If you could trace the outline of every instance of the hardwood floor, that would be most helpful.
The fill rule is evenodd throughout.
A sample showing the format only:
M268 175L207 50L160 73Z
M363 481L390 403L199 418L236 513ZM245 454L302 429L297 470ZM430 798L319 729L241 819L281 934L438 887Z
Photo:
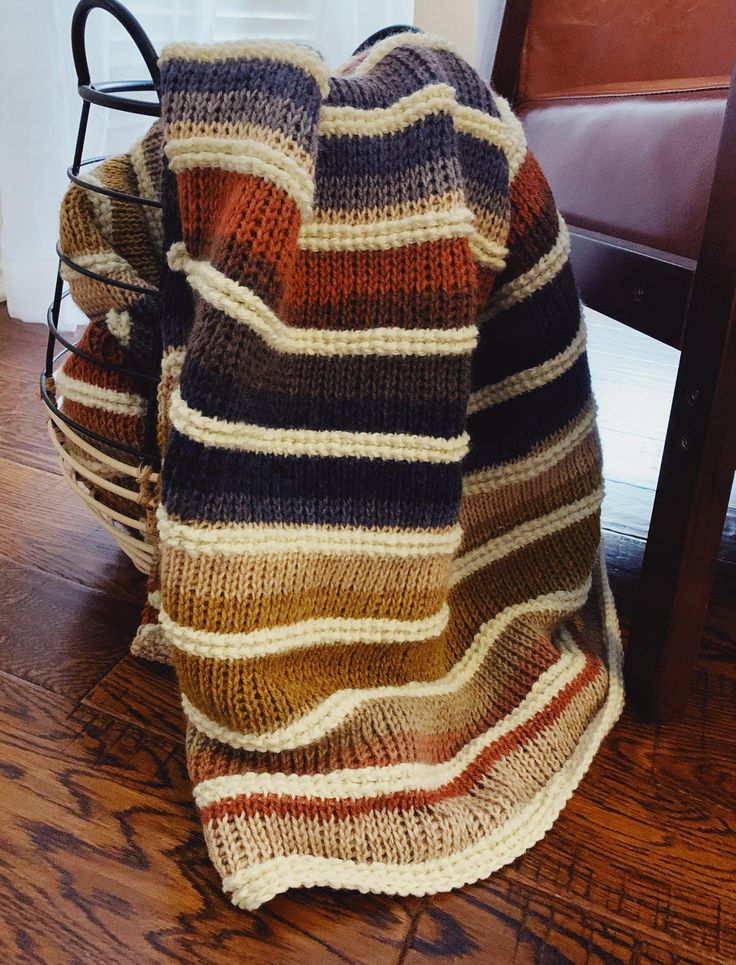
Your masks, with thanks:
M435 961L473 961L502 965L537 963L722 963L736 963L736 568L733 533L726 533L692 698L682 721L657 727L625 713L555 827L539 845L489 880L458 892L420 900L307 890L280 896L254 915L230 906L206 855L185 772L178 698L170 671L125 655L143 595L143 581L67 489L46 439L43 409L36 396L46 330L13 322L0 314L0 675L0 961L56 963L359 963L405 965ZM630 612L646 527L647 487L614 478L614 494L606 509L610 574L625 627Z

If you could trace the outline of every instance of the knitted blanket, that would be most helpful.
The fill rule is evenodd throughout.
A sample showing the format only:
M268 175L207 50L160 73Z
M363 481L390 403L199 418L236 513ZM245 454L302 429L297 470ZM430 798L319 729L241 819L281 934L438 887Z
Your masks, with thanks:
M620 641L600 548L601 465L581 312L568 259L569 236L517 119L471 68L437 37L406 33L382 39L333 76L310 49L275 42L169 47L162 56L162 120L144 144L163 143L163 246L167 259L158 314L164 346L158 408L163 467L159 523L160 557L136 651L161 657L164 645L176 668L187 722L187 760L209 852L234 903L251 909L289 887L319 886L416 895L446 890L487 876L534 844L550 827L583 775L622 704ZM154 263L140 259L157 233L139 212L124 218L118 206L111 221L89 208L86 228L102 238L97 264L126 262L153 285ZM127 304L96 304L92 326L105 352L137 352L150 341L151 313ZM101 385L94 366L75 360L61 374L91 386L85 400L96 415L136 394L134 384ZM77 235L66 218L65 251L81 250Z

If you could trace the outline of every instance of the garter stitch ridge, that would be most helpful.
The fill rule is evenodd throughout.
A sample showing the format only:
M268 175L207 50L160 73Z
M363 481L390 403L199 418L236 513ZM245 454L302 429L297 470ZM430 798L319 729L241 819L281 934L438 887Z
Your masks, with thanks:
M271 42L168 47L161 59L162 120L131 154L97 170L99 180L162 194L163 223L71 189L62 212L63 249L156 286L165 251L160 316L164 349L159 399L162 493L158 517L160 556L135 651L174 662L186 717L188 765L210 855L233 902L251 910L286 888L315 885L413 895L446 890L487 876L537 842L557 817L622 708L621 648L600 545L601 464L580 307L568 258L570 240L549 188L509 107L440 38L408 32L382 39L332 76L309 48ZM92 318L85 345L100 356L144 359L152 324L148 296L122 299L71 275L72 293ZM135 385L101 380L94 368L72 359L60 373L67 408L117 439L138 440L143 412Z

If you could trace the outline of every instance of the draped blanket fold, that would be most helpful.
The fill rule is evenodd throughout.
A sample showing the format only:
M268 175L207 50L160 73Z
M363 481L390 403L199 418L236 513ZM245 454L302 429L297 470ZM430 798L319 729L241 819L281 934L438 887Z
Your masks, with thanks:
M125 211L125 202L88 203L74 186L62 211L64 251L135 274L154 287L162 270L161 297L105 295L105 287L67 272L75 298L84 302L100 352L140 361L159 323L164 347L159 390L159 439L164 459L158 529L160 556L134 652L174 662L186 717L188 765L210 855L234 903L251 909L290 887L317 886L417 895L446 890L487 876L534 844L554 822L621 710L621 647L600 546L601 463L580 307L568 259L569 236L517 119L468 65L437 37L407 33L385 38L330 77L319 55L299 46L268 42L166 48L161 61L162 120L113 172L131 172L132 186L161 194L164 220ZM64 405L119 439L135 438L145 409L132 379L102 386L97 368L77 358L60 373Z

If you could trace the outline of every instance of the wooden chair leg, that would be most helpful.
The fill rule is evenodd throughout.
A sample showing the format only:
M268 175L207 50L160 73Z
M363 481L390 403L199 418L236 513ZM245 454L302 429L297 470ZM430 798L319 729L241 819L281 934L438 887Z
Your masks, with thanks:
M711 380L703 381L703 360L708 348L699 343L692 351L683 350L655 501L626 658L626 675L629 696L642 714L652 720L667 720L680 714L686 704L702 631L733 478L736 441L736 338L734 334L735 310L725 327L729 335L720 343L715 365L710 366Z

